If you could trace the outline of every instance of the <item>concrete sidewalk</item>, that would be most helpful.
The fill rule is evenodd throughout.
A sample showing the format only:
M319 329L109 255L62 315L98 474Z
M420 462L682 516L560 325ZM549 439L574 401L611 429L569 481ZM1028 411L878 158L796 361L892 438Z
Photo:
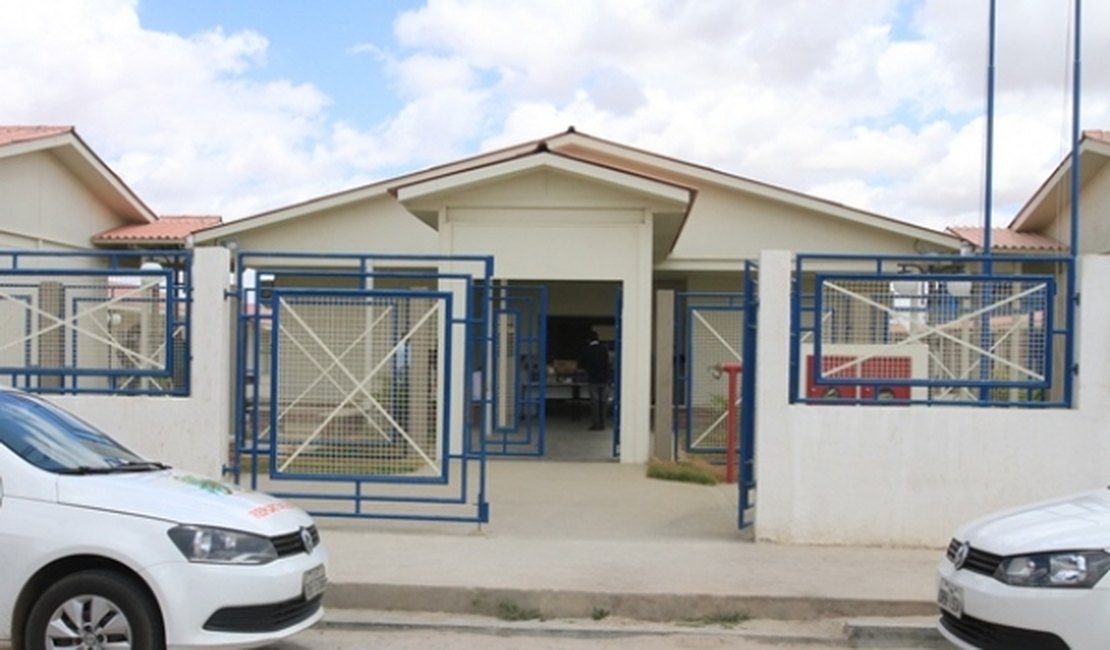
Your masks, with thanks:
M595 618L599 612L624 619L655 622L701 620L728 614L760 620L801 620L864 617L929 617L935 613L934 569L943 550L792 546L752 542L750 532L737 531L737 490L734 485L705 486L648 479L642 466L601 463L562 463L546 461L490 461L491 523L486 526L326 519L317 520L330 555L330 585L326 602L333 620L349 619L357 609L504 616L505 610L538 612L545 618Z

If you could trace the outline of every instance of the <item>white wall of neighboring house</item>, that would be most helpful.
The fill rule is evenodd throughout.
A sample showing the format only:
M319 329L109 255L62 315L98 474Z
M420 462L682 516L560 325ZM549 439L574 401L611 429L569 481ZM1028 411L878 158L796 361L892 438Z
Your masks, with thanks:
M5 215L18 215L18 218L5 218L0 226L0 246L7 248L38 249L65 249L88 250L91 236L123 224L120 217L114 213L51 154L43 151L7 158L0 158L0 207Z
M213 477L219 476L228 457L230 434L231 386L227 368L233 361L228 334L230 323L230 304L224 293L229 287L228 267L229 255L225 248L196 249L194 264L194 304L192 316L192 392L188 398L94 395L66 396L46 396L52 401L72 411L110 434L126 446L148 458L166 462L182 469Z
M756 448L758 490L756 538L777 542L941 547L958 524L996 509L1106 485L1110 454L1110 338L1103 333L1110 318L1110 296L1100 289L1110 271L1110 257L1084 255L1080 267L1082 300L1079 317L1077 408L1069 409L978 408L882 406L834 406L790 404L787 399L789 358L791 254L771 250L761 255Z
M1081 251L1104 254L1110 252L1110 162L1102 166L1101 171L1084 185L1079 205L1082 216L1079 229ZM1070 224L1070 209L1060 213L1058 223ZM1059 230L1070 231L1070 226L1066 225ZM1069 241L1065 236L1061 241Z

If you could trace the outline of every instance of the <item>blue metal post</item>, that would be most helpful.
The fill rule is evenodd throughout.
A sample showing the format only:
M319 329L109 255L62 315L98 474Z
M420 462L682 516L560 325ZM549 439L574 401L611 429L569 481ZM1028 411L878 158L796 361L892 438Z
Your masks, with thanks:
M987 90L986 144L985 167L984 208L983 273L988 276L992 274L992 238L993 218L992 220L994 109L996 38L996 0L991 0L989 14L988 77ZM980 349L985 350L990 348L991 341L990 322L989 318L985 313L980 319ZM980 356L979 375L981 380L986 381L991 378L990 359L985 353ZM990 394L989 387L982 386L979 393L981 401L988 401ZM983 286L988 292L992 285L988 283ZM989 292L985 299L990 301Z
M747 511L754 507L753 492L756 484L754 473L755 449L756 375L757 361L756 356L758 332L757 323L758 296L754 276L757 269L756 265L750 261L745 261L745 272L743 312L743 331L742 356L744 365L743 378L741 384L740 446L739 509L738 525L741 529L749 526L754 522L747 518Z
M1072 120L1071 176L1070 199L1071 206L1070 221L1070 236L1069 255L1071 260L1067 270L1068 294L1066 306L1068 333L1065 337L1065 357L1068 364L1074 364L1075 308L1078 299L1077 274L1076 270L1079 248L1079 228L1080 172L1081 168L1080 151L1081 128L1080 123L1081 67L1081 32L1082 0L1075 0L1074 32L1073 93ZM1064 373L1064 400L1070 407L1072 399L1073 379L1073 367L1067 367Z

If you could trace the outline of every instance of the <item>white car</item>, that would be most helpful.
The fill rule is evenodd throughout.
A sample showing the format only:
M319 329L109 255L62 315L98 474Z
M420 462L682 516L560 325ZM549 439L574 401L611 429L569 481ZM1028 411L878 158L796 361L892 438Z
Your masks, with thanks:
M1092 650L1110 648L1110 560L1110 489L1102 489L1002 512L962 526L956 532L938 569L937 583L941 633L957 647L983 649Z
M265 645L309 627L323 616L322 599L327 582L326 553L312 520L304 511L269 496L244 490L143 459L93 427L43 399L14 390L0 389L0 643L30 650L62 648L159 650L165 648L253 647Z

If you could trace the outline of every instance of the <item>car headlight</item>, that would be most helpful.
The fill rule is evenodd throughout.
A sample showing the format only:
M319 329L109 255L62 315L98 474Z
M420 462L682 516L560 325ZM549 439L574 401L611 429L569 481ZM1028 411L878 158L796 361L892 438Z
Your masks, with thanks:
M1110 553L1101 550L1033 554L1007 558L1000 563L994 575L995 578L1009 585L1030 587L1077 588L1092 588L1110 569Z
M278 558L276 550L267 537L231 530L209 527L189 525L180 525L169 530L168 535L175 545L190 562L252 565L265 564Z

